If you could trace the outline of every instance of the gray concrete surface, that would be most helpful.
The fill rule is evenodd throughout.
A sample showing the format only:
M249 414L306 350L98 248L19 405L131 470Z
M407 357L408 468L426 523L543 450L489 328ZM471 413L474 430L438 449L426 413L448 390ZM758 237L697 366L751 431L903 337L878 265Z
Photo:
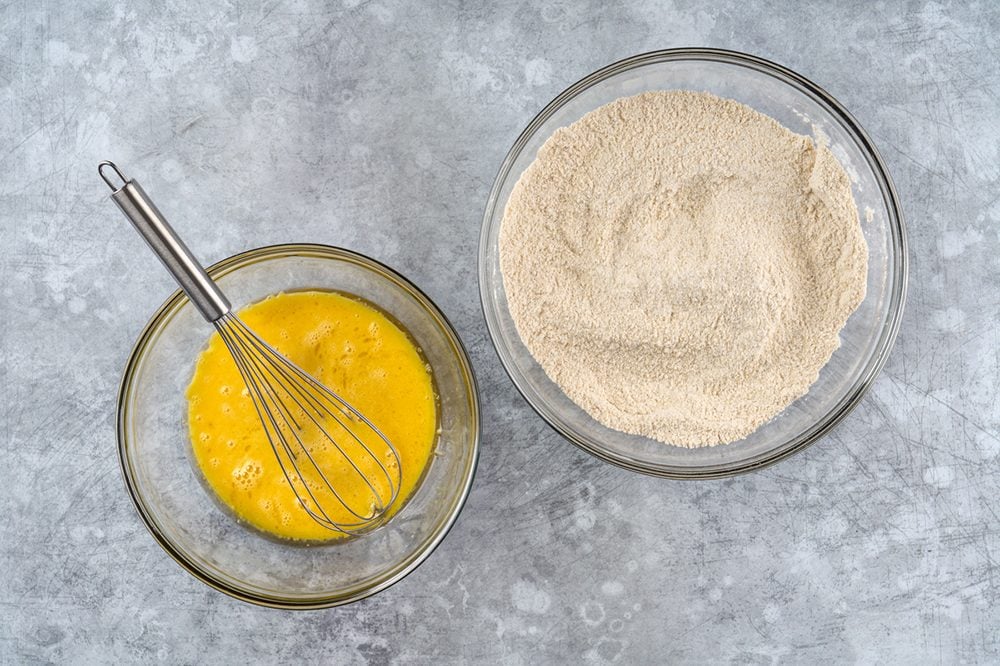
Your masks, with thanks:
M393 3L385 2L15 2L0 6L0 441L0 662L162 662L499 663L966 663L1000 661L1000 404L997 397L1000 296L1000 113L1000 5L989 3L604 2ZM530 411L502 370L487 337L478 301L475 254L484 200L500 161L522 127L558 91L603 64L644 50L688 45L734 48L777 60L822 84L852 110L882 151L898 186L910 232L912 269L906 314L895 352L865 402L823 442L771 469L722 482L686 483L644 478L598 462L559 438ZM112 156L170 201L171 217L208 262L253 246L302 240L344 245L391 263L427 290L454 322L468 345L481 383L485 422L481 466L469 503L452 533L421 569L383 594L349 607L305 614L255 608L214 592L176 566L145 532L124 490L115 453L114 410L118 378L136 333L173 286L108 201L93 167Z

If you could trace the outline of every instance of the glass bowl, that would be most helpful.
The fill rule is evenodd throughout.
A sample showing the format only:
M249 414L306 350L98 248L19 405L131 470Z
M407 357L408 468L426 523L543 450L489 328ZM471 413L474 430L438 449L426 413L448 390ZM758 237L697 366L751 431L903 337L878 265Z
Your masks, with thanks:
M529 404L557 431L584 450L604 460L635 471L672 478L712 478L750 471L773 463L808 446L837 424L859 401L886 360L898 329L905 294L907 269L905 232L897 196L882 159L857 121L823 89L790 70L757 57L734 52L706 49L674 49L640 54L605 67L569 87L545 107L522 132L502 163L487 202L479 247L479 276L480 294L488 329L502 364ZM674 89L704 91L739 101L775 119L794 132L824 138L849 175L869 253L867 296L841 332L841 344L807 393L751 435L728 445L688 449L605 428L577 406L550 380L519 338L508 309L499 262L498 239L506 201L522 172L532 163L539 148L558 128L569 125L591 111L618 98L648 91Z
M193 575L213 587L242 600L267 606L287 608L317 608L344 604L378 592L404 577L424 560L448 532L467 498L478 457L480 422L477 389L470 361L451 324L429 299L401 276L369 258L339 248L305 244L272 246L248 251L215 264L208 270L237 309L277 292L306 289L338 290L361 296L389 313L411 334L433 369L439 400L440 433L425 477L402 509L384 527L348 540L309 546L267 538L236 521L205 486L193 457L187 426L185 391L198 356L213 330L179 291L169 298L145 327L127 363L118 401L118 449L127 487L144 523L167 553Z

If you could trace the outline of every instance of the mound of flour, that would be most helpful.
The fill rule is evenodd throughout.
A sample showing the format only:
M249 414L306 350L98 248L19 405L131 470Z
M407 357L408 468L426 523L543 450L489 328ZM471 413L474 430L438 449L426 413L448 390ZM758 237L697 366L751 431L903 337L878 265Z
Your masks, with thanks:
M511 314L522 340L551 379L577 404L607 427L686 447L728 443L745 437L806 392L839 344L838 332L866 295L867 250L847 174L828 149L742 104L704 93L676 91L645 93L606 104L552 135L519 179L507 203L500 233L500 264Z

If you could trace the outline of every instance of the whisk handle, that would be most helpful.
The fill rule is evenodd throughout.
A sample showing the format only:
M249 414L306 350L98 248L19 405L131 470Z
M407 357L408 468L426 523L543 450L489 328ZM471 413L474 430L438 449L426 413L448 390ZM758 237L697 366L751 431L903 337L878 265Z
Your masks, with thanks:
M141 187L137 181L125 177L113 162L103 162L98 167L99 173L112 190L111 198L143 238L202 315L210 322L216 321L230 311L231 304L166 220L162 214ZM122 186L116 187L103 171L105 167L111 168L122 180Z

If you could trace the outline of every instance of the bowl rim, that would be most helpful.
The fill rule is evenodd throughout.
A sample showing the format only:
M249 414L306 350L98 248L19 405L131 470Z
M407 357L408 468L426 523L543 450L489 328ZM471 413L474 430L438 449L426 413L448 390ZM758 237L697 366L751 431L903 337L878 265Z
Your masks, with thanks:
M685 47L649 51L618 60L591 73L569 86L543 107L519 135L503 160L495 178L485 206L479 243L478 272L480 303L494 349L509 378L532 409L554 430L573 444L599 459L629 470L652 476L677 479L713 479L729 477L765 468L803 450L827 434L857 406L885 364L898 334L906 297L909 267L907 238L899 197L884 161L868 134L850 112L823 88L790 69L761 57L733 50ZM800 434L790 446L766 452L746 461L731 465L719 464L688 468L650 463L593 445L571 429L552 420L541 403L518 378L519 374L510 351L504 346L485 280L492 214L500 203L500 192L514 163L540 126L567 102L585 90L617 74L646 65L678 61L704 61L748 68L797 86L828 110L847 130L859 144L873 171L888 211L893 267L887 276L891 281L888 308L872 357L848 391L826 415Z
M451 322L431 299L419 288L398 272L373 258L341 247L315 243L287 243L258 247L232 255L207 267L206 271L213 279L263 259L287 257L305 254L338 260L348 260L397 280L416 295L422 306L438 319L457 355L468 382L467 391L469 395L472 415L472 451L462 485L450 512L424 547L401 564L389 570L389 574L372 585L354 590L345 595L295 597L255 594L214 577L185 555L156 525L133 478L133 471L125 451L129 440L126 428L129 412L127 399L131 392L136 372L165 317L190 299L179 289L169 296L146 323L131 350L120 381L116 407L116 427L117 447L121 473L132 503L146 528L163 550L187 572L210 587L236 599L263 607L291 610L312 610L344 605L360 600L387 589L407 576L420 566L440 544L451 530L468 499L478 467L482 434L482 420L478 382L467 349Z

